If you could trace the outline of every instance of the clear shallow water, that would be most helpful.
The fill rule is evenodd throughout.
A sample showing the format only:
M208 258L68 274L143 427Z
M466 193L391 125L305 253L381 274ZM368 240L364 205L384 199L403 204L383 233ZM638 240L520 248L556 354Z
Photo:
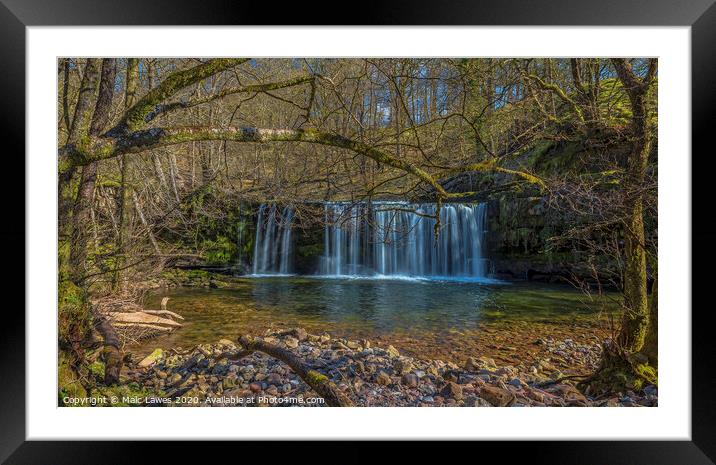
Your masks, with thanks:
M550 286L527 283L505 283L483 279L456 279L434 280L396 277L392 279L288 276L238 278L235 289L215 289L183 288L159 291L147 298L147 308L158 308L162 296L170 296L168 308L184 316L184 327L170 334L143 343L136 348L141 352L157 347L190 346L200 343L216 342L220 338L235 338L242 334L260 334L267 328L301 326L314 333L327 331L334 335L355 339L364 338L393 343L415 354L431 356L457 352L455 358L461 358L477 344L487 344L498 334L509 339L538 337L549 330L571 334L578 328L588 332L594 328L603 327L604 319L617 307L610 297L593 300L567 286Z

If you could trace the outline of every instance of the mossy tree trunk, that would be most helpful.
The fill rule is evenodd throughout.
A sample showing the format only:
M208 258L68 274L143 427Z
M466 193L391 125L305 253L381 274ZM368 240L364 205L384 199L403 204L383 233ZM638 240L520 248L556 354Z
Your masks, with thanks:
M656 368L658 367L658 287L657 278L656 275L652 285L651 300L649 304L649 326L641 353L646 357L649 364Z
M649 325L649 312L647 296L647 253L645 241L643 195L642 190L644 184L652 140L647 114L646 95L656 72L656 59L650 60L647 75L642 78L638 77L626 59L612 59L619 78L628 94L632 110L632 147L627 164L627 178L625 187L627 220L624 228L625 245L624 298L625 308L618 343L626 352L638 352L643 347Z
M80 184L73 209L72 230L70 249L70 262L71 278L75 284L81 284L87 272L87 226L90 222L91 211L97 175L97 161L86 165L82 168ZM101 64L101 78L99 84L99 92L89 126L86 130L80 128L74 136L80 143L100 134L109 121L111 105L114 93L116 70L116 59L102 59ZM85 74L96 73L100 66L96 62L101 60L90 59L86 67ZM92 83L92 89L96 88L96 84ZM73 134L75 131L76 121L73 127Z

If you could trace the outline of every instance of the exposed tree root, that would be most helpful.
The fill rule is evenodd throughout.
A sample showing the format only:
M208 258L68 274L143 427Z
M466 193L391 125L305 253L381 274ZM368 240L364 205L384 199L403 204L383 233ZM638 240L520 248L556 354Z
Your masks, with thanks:
M253 338L249 336L241 336L238 341L246 350L240 353L245 356L254 351L259 351L271 356L285 363L297 374L317 393L326 401L327 405L332 406L343 407L354 406L353 401L346 395L326 376L306 366L302 360L293 353L276 345L268 343L258 338Z
M639 354L629 354L612 343L604 343L602 361L596 372L586 379L578 383L578 388L592 397L602 397L617 393L623 393L629 390L640 390L648 384L658 385L657 371L645 362L644 357Z

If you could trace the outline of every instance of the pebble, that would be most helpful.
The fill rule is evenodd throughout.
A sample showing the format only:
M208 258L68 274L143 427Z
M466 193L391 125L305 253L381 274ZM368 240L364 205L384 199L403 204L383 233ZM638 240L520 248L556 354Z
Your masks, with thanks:
M461 386L453 382L448 382L440 391L441 396L446 398L450 398L458 400L462 400L463 394Z
M410 373L409 373L402 375L401 382L408 387L413 387L411 388L417 387L419 383L419 379L417 375Z

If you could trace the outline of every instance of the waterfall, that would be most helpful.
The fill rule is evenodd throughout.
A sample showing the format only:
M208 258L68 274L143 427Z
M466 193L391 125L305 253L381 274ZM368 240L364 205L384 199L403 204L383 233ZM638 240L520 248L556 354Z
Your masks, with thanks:
M338 276L349 275L368 276L372 275L428 277L433 276L470 277L485 277L486 268L482 253L486 211L485 204L444 204L438 212L435 204L413 204L398 202L376 202L365 204L335 203L325 203L324 254L321 260L321 274ZM437 240L434 233L436 212L440 215L440 233Z
M286 206L279 213L279 206L262 204L260 206L256 226L256 234L254 244L253 266L252 270L253 274L287 274L291 272L292 258L292 224L294 212L293 208Z

